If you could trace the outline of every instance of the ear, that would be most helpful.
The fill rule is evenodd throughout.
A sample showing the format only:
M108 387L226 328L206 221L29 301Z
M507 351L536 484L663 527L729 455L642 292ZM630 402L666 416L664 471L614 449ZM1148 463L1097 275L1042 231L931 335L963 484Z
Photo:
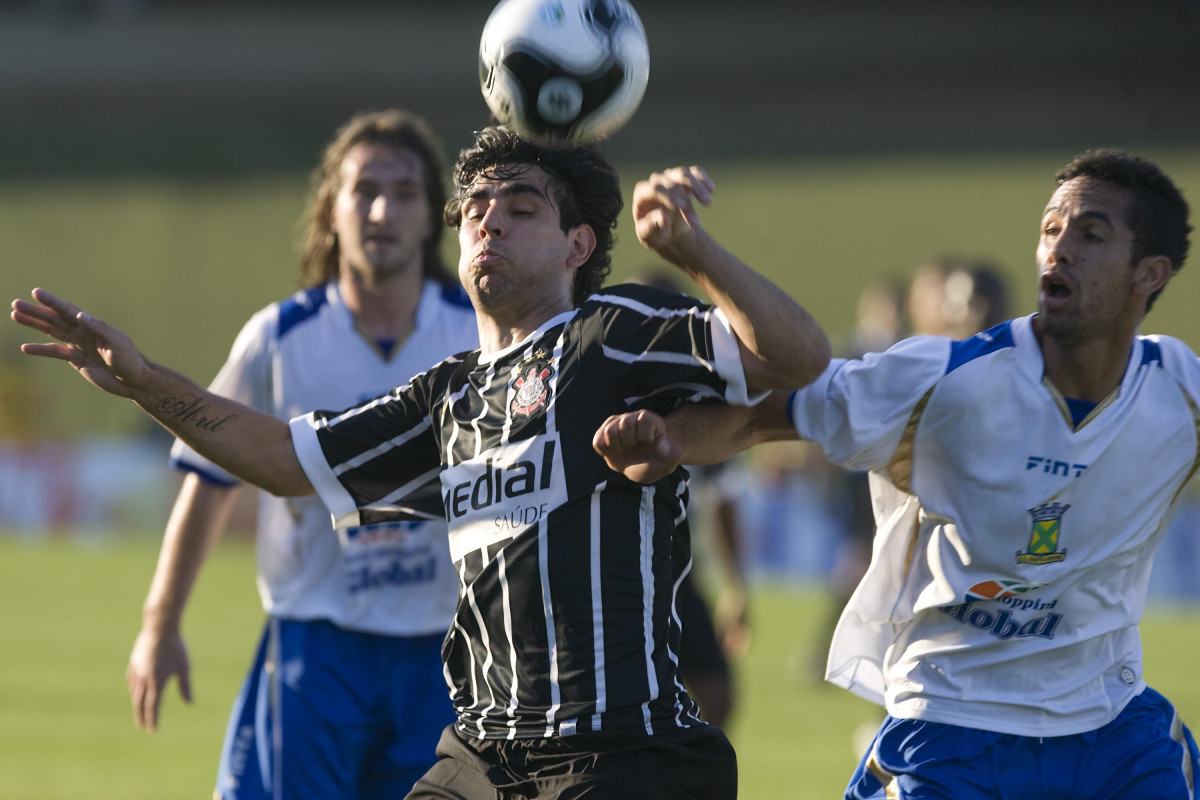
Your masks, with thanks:
M596 236L590 225L582 224L571 229L568 234L569 238L569 247L566 265L574 270L579 268L590 258L596 247Z
M1165 256L1144 256L1135 267L1134 282L1134 291L1140 295L1148 297L1163 288L1173 275L1173 271L1170 260Z

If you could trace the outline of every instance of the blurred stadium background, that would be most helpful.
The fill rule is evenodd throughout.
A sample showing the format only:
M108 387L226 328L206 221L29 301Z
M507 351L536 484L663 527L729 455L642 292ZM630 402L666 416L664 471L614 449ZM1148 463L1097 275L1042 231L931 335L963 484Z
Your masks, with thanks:
M1055 170L1078 152L1097 145L1128 148L1156 158L1179 181L1200 217L1200 9L1195 0L962 3L949 0L746 2L635 0L651 42L651 78L642 108L605 149L631 185L647 171L679 163L705 164L719 184L714 208L703 215L716 235L806 303L835 336L851 329L857 292L873 277L906 275L925 257L946 251L995 260L1011 281L1014 314L1032 311L1034 231ZM295 288L297 226L309 172L332 130L355 111L396 105L413 109L431 120L452 156L488 118L477 84L476 49L491 0L7 0L0 9L0 287L9 299L42 284L126 328L150 355L204 382L216 372L236 331L249 314ZM125 592L124 625L105 632L119 662L131 644L156 542L174 492L164 463L168 440L128 405L87 392L65 368L24 358L15 350L25 334L10 323L0 339L0 539L99 542L141 539L143 572ZM806 535L759 544L763 576L804 583L827 573L839 526L815 501L795 519ZM1200 602L1199 502L1190 500L1155 583L1157 599L1195 609ZM1171 285L1146 325L1200 345L1193 264ZM614 277L628 275L644 266L636 244L621 240ZM250 630L258 619L246 571L244 613ZM207 695L218 731L228 702L214 693ZM231 649L238 680L249 645ZM0 674L0 700L22 688ZM109 667L108 683L119 683L123 661ZM0 604L32 602L13 593Z

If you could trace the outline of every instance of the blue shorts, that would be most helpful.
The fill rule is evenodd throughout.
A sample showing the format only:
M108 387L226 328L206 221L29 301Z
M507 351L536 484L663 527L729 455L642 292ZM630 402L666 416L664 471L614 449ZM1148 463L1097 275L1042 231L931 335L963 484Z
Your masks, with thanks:
M442 730L455 719L439 653L444 636L394 637L348 631L325 621L297 621L269 618L252 668L235 702L221 755L215 798L222 800L268 800L401 798L436 760L435 749Z
M1050 797L1077 800L1200 800L1197 788L1200 761L1195 740L1177 715L1173 706L1156 691L1148 688L1132 700L1116 719L1099 729L1076 735L1041 738L1003 734L925 721L887 717L845 792L845 800L950 800L994 798L998 800L1043 800Z

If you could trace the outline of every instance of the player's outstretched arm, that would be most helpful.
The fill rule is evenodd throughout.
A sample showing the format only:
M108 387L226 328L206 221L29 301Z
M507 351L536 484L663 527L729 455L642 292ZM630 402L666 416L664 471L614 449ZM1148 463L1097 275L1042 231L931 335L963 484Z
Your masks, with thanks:
M116 396L132 399L143 410L214 463L246 481L280 496L305 495L314 491L293 450L288 423L208 392L182 375L148 361L123 332L91 316L69 302L41 289L33 290L33 301L13 300L11 316L14 321L57 340L57 342L23 344L23 353L66 361L92 384Z
M758 405L751 407L716 404L688 404L664 417L648 410L641 410L610 416L593 435L593 447L613 470L638 483L652 483L670 474L681 464L710 464L723 461L755 444L799 438L787 415L788 392L775 392Z
M831 348L827 337L809 313L773 283L741 261L713 239L700 225L695 203L710 204L715 184L703 169L693 166L672 168L652 175L635 186L632 205L638 241L688 274L727 316L741 344L747 385L753 389L796 389L814 381L830 361Z

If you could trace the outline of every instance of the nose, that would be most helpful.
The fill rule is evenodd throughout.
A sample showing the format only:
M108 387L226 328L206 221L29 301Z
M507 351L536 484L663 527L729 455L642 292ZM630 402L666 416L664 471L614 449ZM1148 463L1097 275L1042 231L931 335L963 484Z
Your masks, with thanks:
M381 193L375 196L370 205L368 216L369 220L373 222L381 222L387 218L388 210L388 203L386 195Z
M480 235L490 238L502 237L504 230L502 224L502 215L496 205L489 205L480 220L479 227Z
M1073 259L1073 251L1070 242L1071 237L1069 230L1063 230L1050 240L1047 244L1046 250L1049 263L1053 264L1069 266Z

